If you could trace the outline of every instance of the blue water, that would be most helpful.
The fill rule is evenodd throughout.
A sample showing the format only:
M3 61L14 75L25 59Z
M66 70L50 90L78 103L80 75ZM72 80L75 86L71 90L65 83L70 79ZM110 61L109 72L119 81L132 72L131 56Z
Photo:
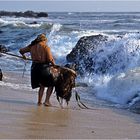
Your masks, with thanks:
M53 12L48 14L48 18L29 18L1 17L0 20L0 44L4 45L10 49L10 52L15 54L20 55L18 51L20 48L25 46L31 42L39 33L45 33L48 40L48 44L51 48L53 54L58 65L63 65L67 63L66 59L66 55L69 54L76 44L79 39L84 36L96 35L101 34L108 37L107 43L102 44L99 48L105 51L101 54L97 54L98 58L96 63L98 68L99 61L100 63L106 56L116 51L118 52L116 58L117 62L110 67L109 72L103 75L93 74L85 72L85 76L83 77L78 76L77 82L84 82L88 84L89 88L77 88L81 94L83 98L91 103L95 104L95 98L100 100L97 104L119 107L129 109L133 105L140 100L140 67L139 69L140 63L140 13L74 13L69 13ZM6 55L3 55L0 59L0 66L2 70L7 71L22 72L24 68L24 61L18 58ZM26 69L26 73L29 74L31 62L27 62ZM1 83L3 85L7 84ZM82 93L84 92L88 94Z

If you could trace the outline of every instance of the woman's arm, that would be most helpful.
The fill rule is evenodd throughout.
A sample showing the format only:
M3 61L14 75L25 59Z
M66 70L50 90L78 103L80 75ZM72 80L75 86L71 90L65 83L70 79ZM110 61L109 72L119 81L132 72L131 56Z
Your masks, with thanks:
M47 62L48 61L54 65L55 65L55 62L53 56L51 52L51 49L48 47L46 47L47 58Z
M20 53L23 57L23 59L26 59L25 53L30 52L31 48L31 45L29 45L25 47L20 49L19 51Z

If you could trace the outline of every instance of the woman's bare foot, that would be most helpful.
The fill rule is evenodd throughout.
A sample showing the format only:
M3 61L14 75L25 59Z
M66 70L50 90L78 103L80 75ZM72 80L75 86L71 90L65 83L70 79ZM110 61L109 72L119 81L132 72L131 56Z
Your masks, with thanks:
M40 106L43 104L40 102L38 102L37 105Z
M50 103L46 102L42 103L45 105L43 106L51 107L53 105Z

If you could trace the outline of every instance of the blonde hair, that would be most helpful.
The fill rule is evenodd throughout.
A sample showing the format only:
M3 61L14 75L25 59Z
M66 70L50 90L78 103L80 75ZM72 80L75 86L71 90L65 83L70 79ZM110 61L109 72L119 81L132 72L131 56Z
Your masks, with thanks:
M46 35L44 34L39 34L35 40L37 41L35 42L47 41Z

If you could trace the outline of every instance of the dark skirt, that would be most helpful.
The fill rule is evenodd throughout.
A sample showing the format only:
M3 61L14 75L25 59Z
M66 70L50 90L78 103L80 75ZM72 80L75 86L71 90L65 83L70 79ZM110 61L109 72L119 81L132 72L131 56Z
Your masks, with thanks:
M53 78L50 72L50 65L45 63L34 63L33 61L31 68L31 85L33 89L40 87L40 85L42 85L46 87L53 86Z

